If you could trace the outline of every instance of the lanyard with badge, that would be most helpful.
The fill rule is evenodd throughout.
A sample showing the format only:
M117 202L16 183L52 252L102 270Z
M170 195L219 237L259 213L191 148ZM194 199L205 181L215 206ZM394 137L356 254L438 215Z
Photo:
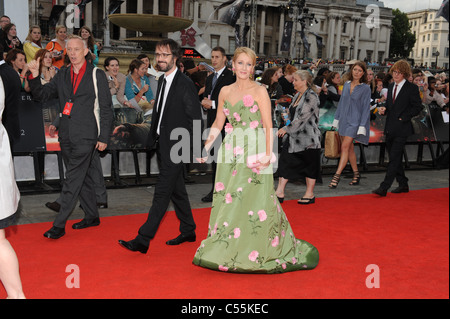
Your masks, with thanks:
M65 105L63 112L64 115L70 116L73 105L73 97L75 94L81 81L81 78L79 78L80 73L81 69L76 75L74 71L73 72L73 67L71 67L71 79L72 89L71 94L68 100Z

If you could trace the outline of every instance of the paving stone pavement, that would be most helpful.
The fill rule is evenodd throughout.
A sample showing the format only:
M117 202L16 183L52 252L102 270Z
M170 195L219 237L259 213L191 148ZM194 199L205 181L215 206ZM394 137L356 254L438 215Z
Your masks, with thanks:
M148 213L153 197L155 177L143 178L141 185L116 188L112 182L107 179L108 195L108 208L100 210L100 216L112 216L132 214ZM363 172L360 185L354 186L347 185L351 181L352 173L345 174L337 189L329 189L328 185L332 177L332 173L323 176L321 184L317 184L315 188L315 194L317 202L324 197L343 196L361 194L368 194L380 184L384 177L385 171ZM49 191L33 192L21 187L22 195L20 205L21 214L17 224L24 224L46 222L52 222L57 214L46 207L44 203L53 201L59 196L58 191ZM449 173L448 169L437 170L439 169L426 168L406 170L406 174L409 179L410 190L416 190L449 187ZM210 207L212 203L202 203L201 198L209 192L212 186L210 174L202 175L190 174L187 188L192 208ZM305 185L299 182L290 183L286 186L285 200L299 199L305 190ZM77 205L69 220L80 220L84 215L81 209ZM131 185L135 184L134 177L123 181ZM274 178L275 188L279 179ZM173 210L172 203L168 210ZM389 192L387 196L395 196ZM394 184L393 189L398 185Z

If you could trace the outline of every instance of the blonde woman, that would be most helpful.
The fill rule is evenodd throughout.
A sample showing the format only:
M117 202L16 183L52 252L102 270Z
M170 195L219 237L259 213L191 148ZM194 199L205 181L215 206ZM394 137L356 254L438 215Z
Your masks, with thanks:
M193 263L202 267L227 272L250 273L276 273L315 268L319 257L317 249L305 241L296 239L289 223L276 197L273 186L272 161L272 142L273 138L270 99L266 89L252 80L257 57L252 49L240 47L235 52L232 62L233 70L236 75L236 82L228 86L224 86L220 93L217 115L205 144L205 150L209 151L225 124L226 135L218 152L218 159L208 237L202 241L194 257ZM208 158L204 157L199 162L206 162Z
M64 64L64 60L65 50L67 39L67 29L64 25L60 25L55 28L56 37L47 44L46 49L52 53L53 61L53 65L59 70Z
M289 108L290 119L291 123L279 129L278 136L283 137L283 148L279 163L278 175L280 176L278 186L276 193L280 202L284 201L284 191L288 180L295 179L302 179L306 180L306 193L298 200L298 204L312 204L315 202L314 189L316 182L320 177L320 166L321 146L320 139L321 133L318 127L319 119L319 107L320 103L318 95L313 89L312 77L310 73L306 70L294 72L294 87L298 92L295 96L292 103Z
M28 36L24 42L23 49L25 53L27 62L28 61L32 61L34 59L36 52L43 48L41 41L42 40L41 33L41 28L38 26L32 26L29 30Z

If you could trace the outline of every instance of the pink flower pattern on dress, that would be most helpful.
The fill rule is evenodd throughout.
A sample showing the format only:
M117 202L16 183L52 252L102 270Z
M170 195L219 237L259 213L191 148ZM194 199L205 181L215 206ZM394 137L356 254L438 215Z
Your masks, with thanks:
M250 128L255 129L259 126L259 121L252 121L250 124Z
M219 245L217 250L224 251L228 249L227 253L217 253L216 270L227 272L240 272L241 265L252 271L259 267L263 271L270 268L273 272L283 272L308 266L302 264L303 257L301 250L296 249L304 244L296 240L285 214L274 193L267 193L264 200L262 196L252 198L251 194L257 191L258 195L269 182L259 169L248 169L245 156L252 153L250 146L253 141L240 142L240 129L250 129L257 130L262 124L257 101L250 95L245 95L240 103L231 104L226 102L223 112L228 119L225 129L227 134L233 133L224 139L223 150L227 160L232 160L231 164L227 163L227 171L222 171L216 178L213 208L222 210L208 226L208 237L197 251L196 256L200 259L210 253L205 247L211 245L207 240ZM254 244L250 251L243 248L248 243ZM237 218L240 213L242 218Z
M256 113L258 110L259 109L257 105L255 104L250 110L251 113Z
M252 107L254 104L254 100L252 96L250 95L245 95L243 98L243 100L244 106L248 107Z
M249 255L248 257L249 259L250 260L254 262L256 261L259 255L259 252L255 250L256 251L252 251Z
M216 193L217 192L219 192L225 189L224 184L220 182L217 182L215 186Z
M225 126L225 131L228 135L229 134L233 132L233 127L231 123L227 123Z
M260 210L259 212L258 210L258 215L261 222L265 221L267 219L267 215L265 211L264 210Z

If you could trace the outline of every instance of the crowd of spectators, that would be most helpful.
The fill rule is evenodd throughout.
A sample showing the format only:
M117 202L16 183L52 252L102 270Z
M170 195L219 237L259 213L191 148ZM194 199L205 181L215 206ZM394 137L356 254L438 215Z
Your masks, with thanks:
M293 84L294 73L300 69L307 69L313 77L314 89L319 97L321 109L327 109L338 104L342 93L342 89L349 76L348 70L354 61L339 60L327 61L319 59L314 63L308 60L302 61L292 61L287 59L271 60L259 59L256 68L255 77L257 82L266 87L272 102L274 128L284 127L283 113L288 109L292 99L297 93ZM135 57L128 66L128 71L126 75L119 71L121 61L113 56L105 57L102 67L106 72L116 114L116 126L122 125L116 132L123 130L126 123L151 126L151 117L158 79L161 75L156 64L147 54L141 54ZM55 37L44 46L40 26L31 26L24 42L17 38L16 26L4 15L0 20L0 44L4 46L5 61L14 68L20 77L22 89L29 92L27 62L39 56L42 64L41 75L43 80L50 81L60 68L68 64L65 46L68 36L66 26L55 26ZM419 86L423 104L435 103L448 112L449 102L449 80L445 72L435 74L415 68L412 75L408 80ZM370 107L372 120L376 118L377 108L385 102L388 84L393 81L390 72L374 72L371 68L372 63L368 64L367 81L372 93ZM178 66L193 82L198 90L199 100L203 99L206 77L215 70L205 62L196 63L192 58L182 58ZM84 26L79 29L78 35L84 39L89 50L87 60L95 66L98 65L102 44L96 42L90 29ZM333 71L332 64L344 64L348 69L340 73ZM136 114L128 109L134 109Z

